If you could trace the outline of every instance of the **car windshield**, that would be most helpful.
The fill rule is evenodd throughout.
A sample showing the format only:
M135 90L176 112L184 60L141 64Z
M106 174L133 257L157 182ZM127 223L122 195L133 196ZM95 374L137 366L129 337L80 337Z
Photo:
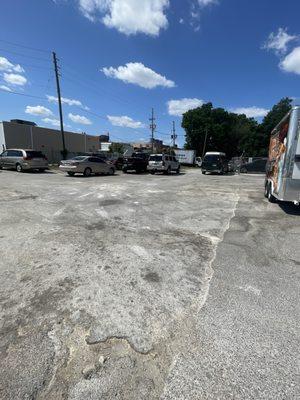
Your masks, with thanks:
M45 157L42 152L38 151L26 151L27 157L34 158L43 158Z
M207 155L204 157L204 161L207 162L216 162L220 160L220 156L218 155Z
M150 156L149 161L162 161L162 156L156 155L152 155L154 156Z

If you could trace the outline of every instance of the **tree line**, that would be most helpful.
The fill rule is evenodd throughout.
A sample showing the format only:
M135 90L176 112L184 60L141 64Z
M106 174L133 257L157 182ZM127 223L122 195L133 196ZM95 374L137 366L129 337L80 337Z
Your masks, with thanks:
M229 158L236 156L267 156L271 132L281 120L290 110L293 100L287 97L280 100L269 112L259 124L254 118L249 118L243 114L242 115L229 112L222 108L214 108L211 102L205 104L198 108L190 110L183 114L182 126L185 130L186 139L185 148L196 150L198 156L202 156L204 147L206 151L224 151ZM205 138L207 139L205 146Z

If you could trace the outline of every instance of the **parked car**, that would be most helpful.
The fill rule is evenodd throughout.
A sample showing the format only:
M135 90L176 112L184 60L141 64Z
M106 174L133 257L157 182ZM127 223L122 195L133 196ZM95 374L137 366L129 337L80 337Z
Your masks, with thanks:
M118 158L111 159L110 162L114 165L117 170L122 170L124 163L124 157L116 157Z
M221 174L228 173L228 161L226 157L226 154L221 152L207 152L204 157L203 159L201 169L202 167L202 174L206 174L206 172L215 172Z
M16 171L21 172L25 170L38 170L42 172L48 169L48 162L47 158L41 151L37 151L29 149L6 149L0 156L0 169L5 168L11 169L15 169Z
M262 173L266 172L267 157L262 159L258 159L251 162L245 163L241 165L240 170L241 173L256 172L262 172Z
M150 155L147 169L151 174L155 174L157 172L162 172L166 174L170 174L174 170L178 175L180 171L180 164L176 158L176 157L172 155L160 154L154 154Z
M124 163L122 169L125 174L129 171L134 171L138 173L147 171L148 160L149 156L148 154L144 153L135 152L129 157L125 157L124 159Z
M68 160L61 161L59 168L63 171L67 172L68 175L73 176L77 173L82 174L87 177L93 173L98 174L102 174L113 175L115 172L115 166L105 161L99 157L93 156L78 156Z

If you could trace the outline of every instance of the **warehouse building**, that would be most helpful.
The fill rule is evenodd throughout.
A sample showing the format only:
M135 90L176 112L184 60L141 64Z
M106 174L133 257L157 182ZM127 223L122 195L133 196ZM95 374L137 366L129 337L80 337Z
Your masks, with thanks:
M31 149L42 151L47 157L50 163L58 163L62 158L62 152L63 148L61 132L58 130L40 127L33 122L20 120L13 120L0 122L0 149L16 148ZM96 136L80 133L70 132L66 131L64 134L65 140L65 145L68 152L67 157L69 158L76 155L88 152L98 152L101 148L101 136Z

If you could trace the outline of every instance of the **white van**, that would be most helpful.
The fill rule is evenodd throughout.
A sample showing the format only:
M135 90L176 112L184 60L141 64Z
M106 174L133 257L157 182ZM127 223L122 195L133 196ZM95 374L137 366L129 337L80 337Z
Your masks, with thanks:
M174 170L178 175L180 171L180 164L176 158L176 157L172 155L162 154L152 154L149 158L147 170L152 174L154 174L157 172L162 172L166 174L170 174Z

